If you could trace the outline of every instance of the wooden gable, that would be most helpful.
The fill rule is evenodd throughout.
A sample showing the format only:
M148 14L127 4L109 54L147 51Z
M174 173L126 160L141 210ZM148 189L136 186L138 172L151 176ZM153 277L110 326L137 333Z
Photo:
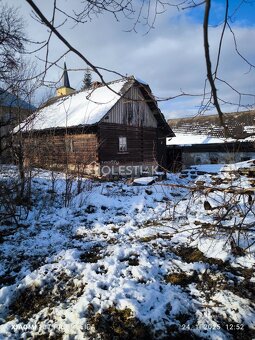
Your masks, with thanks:
M101 121L103 123L120 124L129 126L144 127L148 127L157 128L157 121L152 112L147 102L138 86L132 86L120 99L111 109L107 114Z

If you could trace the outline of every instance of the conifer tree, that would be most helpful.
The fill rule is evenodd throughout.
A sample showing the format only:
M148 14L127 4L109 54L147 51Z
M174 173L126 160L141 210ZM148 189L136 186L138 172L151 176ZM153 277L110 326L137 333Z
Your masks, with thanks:
M80 89L85 90L91 87L92 85L92 77L91 72L88 68L85 72L83 80L82 88Z

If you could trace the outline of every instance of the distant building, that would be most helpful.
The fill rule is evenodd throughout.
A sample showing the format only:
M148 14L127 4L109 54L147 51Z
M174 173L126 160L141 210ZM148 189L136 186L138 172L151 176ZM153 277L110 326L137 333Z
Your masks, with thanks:
M200 116L193 118L170 119L168 122L176 136L172 138L167 138L168 158L168 164L174 164L175 169L191 165L199 164L228 163L243 161L255 158L255 110L242 112L225 114L225 120L230 132L234 138L225 138L223 129L220 125L218 115Z
M62 84L57 90L57 97L64 96L71 94L75 92L75 88L74 90L70 85L69 76L67 70L66 63L64 63L64 69L63 74L61 80Z
M22 121L28 116L32 114L35 109L35 107L27 102L19 98L13 94L1 88L0 89L0 162L2 163L11 161L11 152L9 147L11 141L10 134L13 128Z
M63 86L57 90L57 97L52 99L35 113L31 123L24 122L24 141L26 162L33 166L55 169L67 169L71 171L98 176L103 175L110 176L115 174L128 175L142 173L158 165L166 167L166 137L174 135L157 105L150 89L149 85L130 77L111 82L105 85L98 82L94 83L91 88L83 91L75 92L70 86L67 71L65 66L63 77Z

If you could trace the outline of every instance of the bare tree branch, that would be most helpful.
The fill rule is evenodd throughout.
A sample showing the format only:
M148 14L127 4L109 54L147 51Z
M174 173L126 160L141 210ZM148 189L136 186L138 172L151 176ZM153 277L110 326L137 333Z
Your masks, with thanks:
M207 72L207 76L212 92L213 103L217 111L219 117L220 123L222 126L224 130L225 136L227 137L230 135L229 130L226 124L225 125L224 115L221 109L218 99L217 91L214 80L212 70L211 60L209 44L208 30L209 24L209 20L211 5L211 0L206 0L205 3L204 21L203 26L204 47L205 57Z

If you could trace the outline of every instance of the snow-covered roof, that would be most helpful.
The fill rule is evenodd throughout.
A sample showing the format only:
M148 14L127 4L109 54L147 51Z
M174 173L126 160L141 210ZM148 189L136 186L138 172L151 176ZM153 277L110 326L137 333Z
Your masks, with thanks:
M212 137L204 135L184 134L180 133L175 133L176 136L171 138L167 138L166 144L169 145L175 145L184 146L200 144L207 144L224 143L226 140L224 138L220 138Z
M105 115L115 104L123 94L122 91L123 87L128 83L129 79L125 79L118 81L107 84L110 87L102 86L96 88L78 92L68 96L62 97L50 105L42 108L35 112L33 119L30 118L30 122L26 121L22 123L21 130L23 127L26 131L35 130L40 130L52 128L62 128L94 124L100 121Z

